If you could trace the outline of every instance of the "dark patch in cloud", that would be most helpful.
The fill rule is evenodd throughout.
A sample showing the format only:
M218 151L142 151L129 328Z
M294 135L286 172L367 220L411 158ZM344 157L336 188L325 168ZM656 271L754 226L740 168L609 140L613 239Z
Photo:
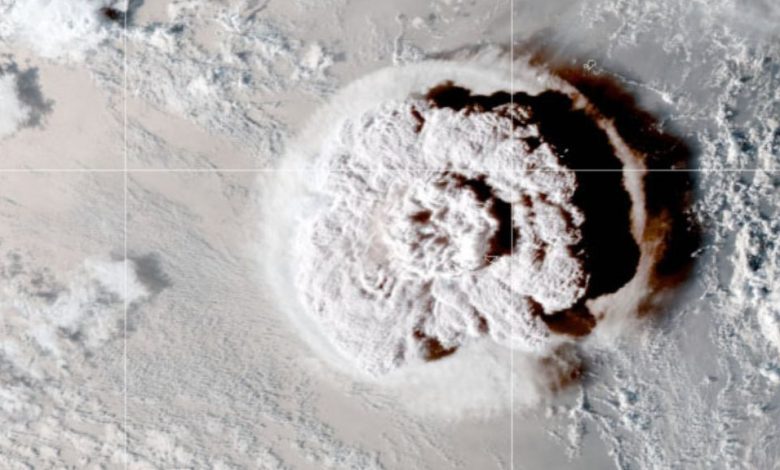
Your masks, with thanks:
M39 78L39 70L36 66L24 69L20 68L18 64L12 60L9 60L4 63L0 63L0 75L14 75L16 78L17 95L20 101L30 108L30 115L22 127L41 127L47 115L52 112L54 101L49 99L45 98L41 90Z
M131 254L127 256L133 263L135 274L138 280L148 291L151 296L155 297L173 285L170 278L164 271L161 264L161 257L156 253L146 253L144 254ZM127 323L126 328L129 334L137 331L143 314L141 307L144 303L151 300L146 298L143 302L134 302L129 305L127 316ZM119 328L125 329L124 319L119 319Z
M147 254L135 256L130 254L129 258L135 263L135 273L139 280L153 295L157 295L164 290L172 286L170 278L162 269L159 255L155 253L149 253Z
M695 264L694 253L701 247L703 235L693 209L696 171L687 171L693 159L694 150L690 144L673 130L664 125L654 116L640 107L636 99L617 80L607 73L594 73L582 68L568 66L557 68L556 73L573 85L595 105L601 114L613 121L615 128L629 147L643 154L648 171L644 178L645 205L649 218L650 225L646 230L646 235L655 235L665 231L654 268L653 284L657 287L667 287L680 284L688 278Z

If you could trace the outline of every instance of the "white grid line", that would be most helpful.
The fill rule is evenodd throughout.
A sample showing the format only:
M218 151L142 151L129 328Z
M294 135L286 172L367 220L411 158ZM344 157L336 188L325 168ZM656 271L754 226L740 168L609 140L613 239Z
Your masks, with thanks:
M510 470L514 470L514 364L514 352L511 347L507 349L510 356L509 376L510 382L509 414L510 426L509 432L510 456ZM510 51L510 108L514 107L514 58L514 0L510 0L510 41L509 45ZM513 214L514 205L512 203L510 213L510 226L513 228L510 231L510 256L514 258L514 241L513 237L514 227ZM510 319L515 311L514 296L510 295ZM514 286L513 263L510 263L510 285ZM513 322L510 320L510 343L514 337ZM514 127L514 121L510 119L510 126Z
M125 470L129 468L130 457L129 452L128 405L128 348L127 344L128 338L128 271L129 267L127 254L128 238L128 116L127 112L128 92L128 19L130 4L129 0L125 1L125 12L123 18L123 123L123 233L124 291L123 312L123 426L124 430Z
M346 172L356 172L352 169L324 168L279 169L247 168L177 168L165 169L143 168L92 169L44 168L14 168L0 169L0 174L27 173L68 173L83 174L87 173L104 174L159 173L284 173L319 172L335 173ZM468 171L491 173L511 171L534 172L595 172L604 173L608 172L677 173L780 173L780 168L733 168L711 169L702 168L682 169L643 169L639 168L605 169L590 168L578 169L548 169L544 168L526 169L518 167L509 167L505 168L472 168ZM378 168L374 169L366 169L364 173L381 172L411 173L420 172L426 172L441 173L461 170L457 168L447 168L433 169L421 168L391 169Z

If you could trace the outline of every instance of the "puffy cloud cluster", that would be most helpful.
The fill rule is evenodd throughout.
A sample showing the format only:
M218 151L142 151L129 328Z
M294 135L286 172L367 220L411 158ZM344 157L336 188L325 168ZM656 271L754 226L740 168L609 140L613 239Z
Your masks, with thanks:
M44 115L51 110L51 102L43 97L38 82L38 71L34 68L22 69L13 61L0 62L0 118L0 140L9 137L25 127L30 127L40 125Z
M44 58L83 58L86 53L108 38L111 24L121 20L124 14L121 2L113 0L25 0L7 1L3 0L0 5L0 37L17 41L33 49Z
M32 111L28 105L23 102L18 92L18 78L16 74L6 73L0 72L0 109L2 109L2 113L0 113L0 139L7 137L13 134L27 123L31 116Z

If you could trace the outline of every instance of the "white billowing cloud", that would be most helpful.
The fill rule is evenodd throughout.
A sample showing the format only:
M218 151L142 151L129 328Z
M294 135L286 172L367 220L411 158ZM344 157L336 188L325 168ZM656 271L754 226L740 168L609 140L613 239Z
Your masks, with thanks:
M292 249L296 270L295 282L306 308L335 339L337 347L370 374L382 374L420 357L440 354L486 332L496 342L526 351L543 353L557 344L538 314L570 308L584 295L587 273L574 253L583 216L571 200L575 185L573 172L560 164L551 148L541 147L523 156L527 168L517 168L517 178L503 177L516 152L522 152L519 139L537 132L533 126L511 130L511 120L496 113L471 114L429 107L422 98L384 105L347 121L331 135L320 158L334 169L308 185L317 196L328 203L306 215ZM519 239L512 257L498 248L503 224L513 224L506 236ZM417 134L415 113L426 123ZM513 203L527 201L528 207ZM533 171L545 167L549 172Z
M0 37L13 40L17 40L44 57L51 58L68 58L81 59L89 50L93 49L109 36L113 20L106 15L106 7L120 11L119 3L114 0L20 0L3 5L0 1Z
M564 165L555 149L540 140L539 126L505 94L495 97L497 103L468 109L436 105L422 95L449 79L483 97L511 88L508 70L464 63L428 62L378 72L347 87L319 112L288 155L289 170L268 196L269 243L280 247L273 254L284 258L269 262L285 299L300 327L322 353L348 370L369 377L389 376L403 370L459 376L460 352L483 340L529 354L537 359L553 357L570 338L552 332L542 316L579 306L586 292L588 276L578 249L584 215L573 199L577 184L575 172ZM569 85L543 70L528 66L515 72L514 87L533 96L547 89L566 94L576 93ZM529 396L540 396L552 380L528 371ZM503 376L507 364L491 366L487 360L485 379L474 378L479 384L495 383L488 378ZM566 375L572 362L566 360L561 372Z

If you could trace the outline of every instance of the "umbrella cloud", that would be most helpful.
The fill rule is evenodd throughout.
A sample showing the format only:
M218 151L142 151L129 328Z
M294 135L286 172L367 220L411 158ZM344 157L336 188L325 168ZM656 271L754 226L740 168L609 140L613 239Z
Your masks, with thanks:
M592 334L602 322L630 316L646 308L663 280L658 268L670 254L672 231L680 232L679 207L670 208L667 200L648 203L648 167L670 163L656 152L662 139L622 137L617 107L607 107L606 114L578 88L575 75L555 74L528 61L516 68L513 83L507 83L507 70L488 71L469 63L429 62L379 72L351 85L317 116L288 161L307 175L295 183L300 210L291 220L293 228L287 251L292 261L290 275L301 310L334 352L361 373L376 377L417 364L425 364L455 355L468 344L485 340L542 358L558 355L578 339ZM577 376L575 361L560 371L564 377ZM690 242L673 255L689 254ZM596 87L581 80L581 89ZM668 268L678 274L681 265Z

